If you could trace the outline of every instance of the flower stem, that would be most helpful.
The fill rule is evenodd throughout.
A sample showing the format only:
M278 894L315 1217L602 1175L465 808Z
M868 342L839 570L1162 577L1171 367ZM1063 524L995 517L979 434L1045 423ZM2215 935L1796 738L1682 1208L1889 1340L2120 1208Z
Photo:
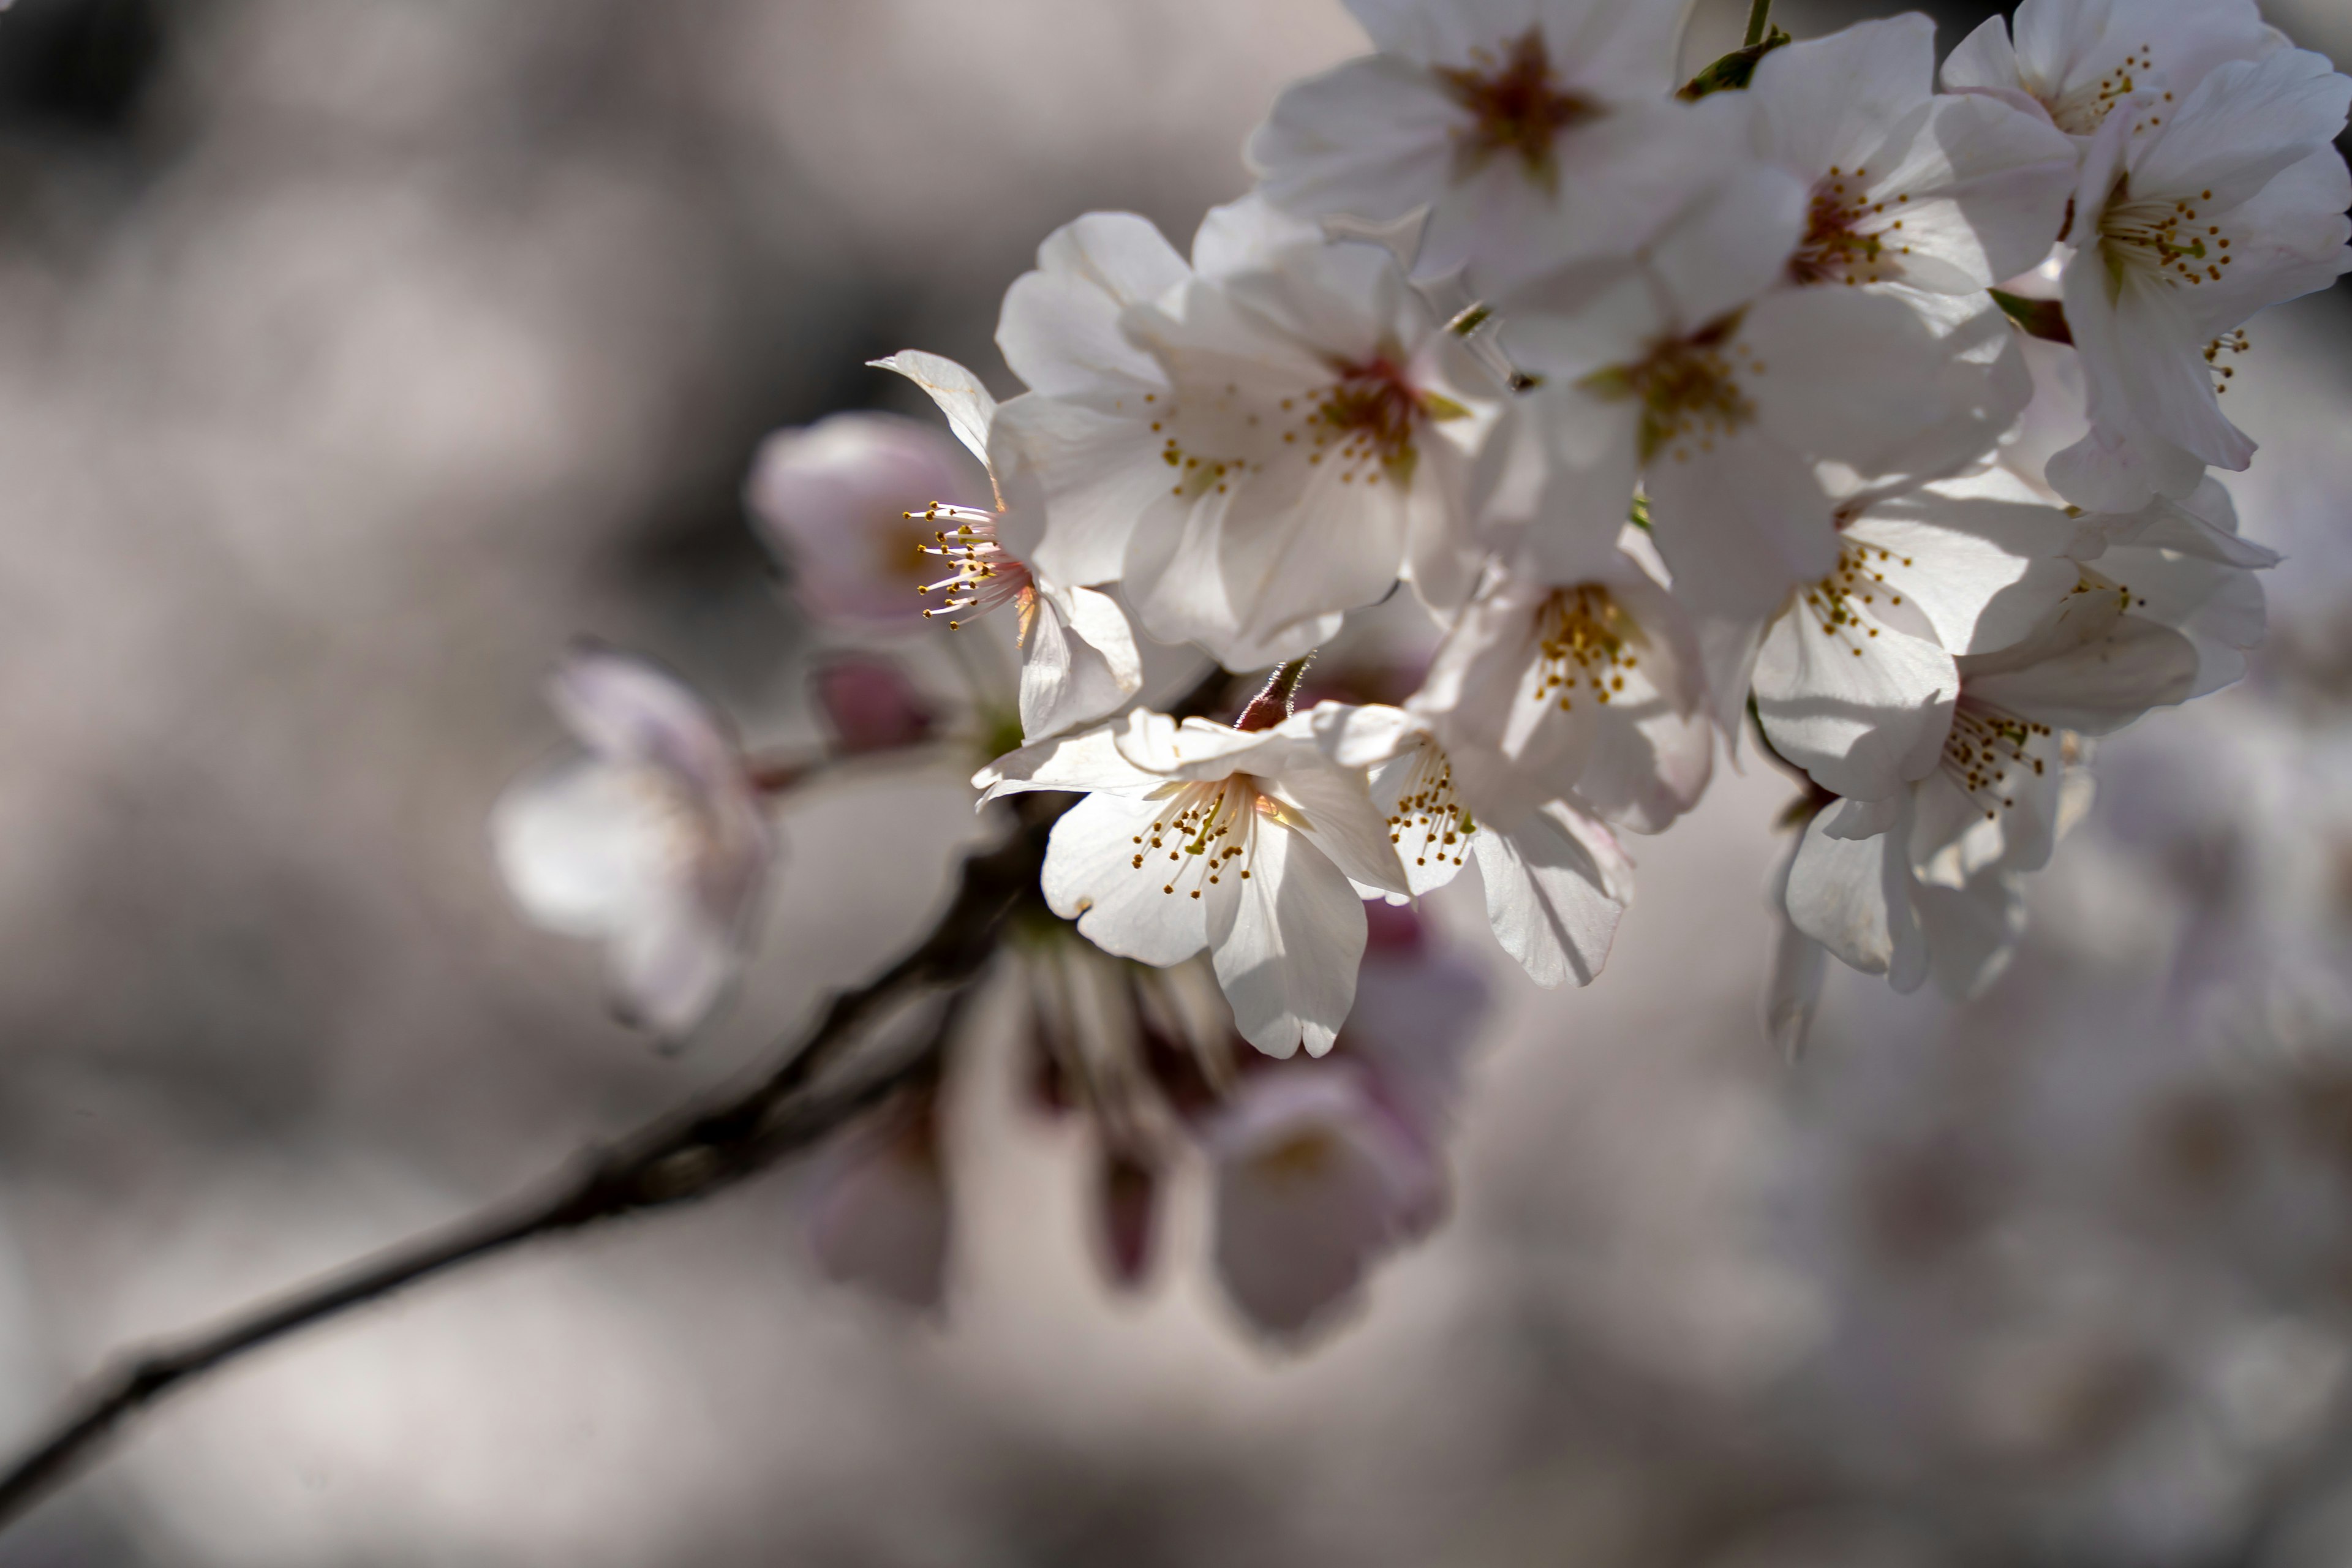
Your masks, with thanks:
M1259 731L1273 728L1292 715L1296 693L1315 654L1311 651L1307 655L1280 666L1246 706L1235 722L1236 730Z
M1766 42L1772 0L1752 0L1743 47L1753 47Z

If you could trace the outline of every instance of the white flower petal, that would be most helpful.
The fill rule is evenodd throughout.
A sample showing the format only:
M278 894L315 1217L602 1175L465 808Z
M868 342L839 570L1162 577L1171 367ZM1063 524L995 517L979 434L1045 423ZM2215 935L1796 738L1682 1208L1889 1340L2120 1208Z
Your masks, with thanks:
M1500 945L1543 987L1590 984L1604 966L1618 921L1632 897L1633 866L1606 827L1565 803L1552 803L1507 831L1483 827L1472 839L1486 892L1488 918Z
M1685 460L1670 457L1652 464L1648 478L1654 540L1672 574L1675 594L1698 612L1730 618L1761 617L1776 611L1792 587L1826 576L1837 561L1834 506L1806 461L1752 427L1717 442L1715 451Z
M1182 864L1167 858L1172 846L1152 852L1150 827L1163 804L1096 793L1078 802L1054 825L1041 883L1048 906L1062 918L1076 920L1080 932L1107 952L1162 967L1180 963L1209 944L1208 920L1203 900L1181 885L1171 894L1171 873ZM1146 858L1141 869L1133 864L1139 854Z
M499 868L518 904L533 922L551 931L579 937L604 937L626 929L637 912L662 899L674 873L677 849L671 790L652 768L615 765L591 758L572 758L526 775L509 787L494 810L490 823Z
M1161 774L1136 767L1123 753L1114 729L1106 725L1076 734L1045 738L997 759L974 775L971 783L982 794L982 804L1003 795L1036 791L1116 791L1136 796L1158 789L1166 782Z
M1886 974L1898 992L1915 990L1927 975L1927 954L1912 904L1913 879L1907 853L1909 802L1906 796L1897 805L1898 821L1886 830L1859 837L1839 837L1839 818L1850 810L1844 804L1824 807L1809 824L1789 873L1786 900L1791 924L1850 966L1867 973Z
M1120 315L1130 305L1160 298L1190 279L1190 268L1150 221L1130 213L1091 213L1054 232L1039 248L1039 268L1019 279L1006 295L996 339L1008 364L1031 390L1055 396L1081 395L1118 385L1139 393L1160 386L1161 376L1151 357L1128 341L1118 328Z
M1098 394L1087 398L1027 395L1006 402L997 414L994 446L1001 477L1010 494L1015 482L1034 483L1043 493L1045 527L1028 557L1032 569L1054 583L1087 586L1120 578L1139 518L1169 495L1167 470L1150 447L1140 394Z
M1311 1057L1328 1053L1354 1000L1358 968L1367 938L1363 906L1345 874L1303 835L1261 822L1247 862L1248 878L1228 875L1206 889L1207 930L1215 971L1241 1035L1266 1055L1288 1058L1303 1044ZM1169 903L1193 903L1181 890Z
M1304 834L1351 879L1392 894L1409 891L1383 814L1375 808L1361 771L1327 764L1292 764L1270 782L1282 798L1304 814Z
M1763 727L1775 750L1832 794L1865 801L1885 798L1937 766L1960 680L1951 656L1934 642L1885 626L1852 598L1833 612L1811 594L1780 619L1767 635L1753 672L1753 689Z
M920 351L906 350L887 358L868 362L870 366L891 370L908 378L929 394L945 415L957 439L985 465L990 459L990 429L998 404L971 370L950 359Z
M1090 589L1079 588L1039 593L1028 639L1023 649L1019 702L1024 738L1036 741L1100 719L1117 709L1141 686L1140 665L1130 629L1115 601Z
M2071 650L2015 670L1968 676L1965 688L1969 698L2028 719L2091 735L2106 734L2137 719L2152 708L2183 701L2194 689L2200 668L2196 649L2179 631L2128 615L2102 636Z
M1771 972L1766 997L1765 1020L1768 1038L1791 1060L1803 1052L1816 1011L1824 973L1826 949L1797 929L1786 911L1788 880L1798 851L1794 845L1775 871L1769 902L1776 918Z

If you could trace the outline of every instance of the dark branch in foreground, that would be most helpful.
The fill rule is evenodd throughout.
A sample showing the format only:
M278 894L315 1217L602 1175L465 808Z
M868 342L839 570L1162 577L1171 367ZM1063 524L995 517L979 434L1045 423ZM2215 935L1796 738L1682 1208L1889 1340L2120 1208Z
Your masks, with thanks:
M14 1520L77 1469L122 1424L193 1378L302 1328L517 1244L645 1210L690 1202L728 1188L811 1146L929 1068L945 1043L966 994L997 948L1008 920L1036 894L1047 834L1067 798L1035 794L1020 798L1021 827L997 848L967 858L953 901L921 943L877 979L835 996L819 1022L770 1075L744 1089L668 1117L587 1156L577 1173L553 1180L541 1196L501 1205L268 1302L222 1325L150 1352L98 1383L0 1478L0 1527ZM920 1003L929 1007L925 1027L885 1066L856 1074L834 1070L855 1047L878 1037L881 1026Z

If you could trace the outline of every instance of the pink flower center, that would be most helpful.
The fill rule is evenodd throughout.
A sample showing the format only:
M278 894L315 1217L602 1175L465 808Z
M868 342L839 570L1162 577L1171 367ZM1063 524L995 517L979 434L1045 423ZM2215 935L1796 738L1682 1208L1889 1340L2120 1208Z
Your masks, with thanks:
M970 508L937 503L919 515L921 521L951 524L933 533L934 543L924 547L924 554L943 559L954 569L949 576L919 587L921 595L940 594L942 602L921 612L926 619L943 613L982 615L1017 600L1023 606L1024 641L1034 597L1034 581L1026 564L1003 550L996 539L996 514ZM961 627L961 619L950 619L950 630Z
M1591 100L1561 87L1554 74L1541 27L1533 26L1506 46L1500 58L1483 47L1473 51L1468 67L1438 68L1436 74L1450 97L1470 115L1470 122L1456 132L1457 176L1475 172L1497 156L1517 157L1528 179L1550 190L1558 184L1555 142L1560 132L1599 117L1603 110Z

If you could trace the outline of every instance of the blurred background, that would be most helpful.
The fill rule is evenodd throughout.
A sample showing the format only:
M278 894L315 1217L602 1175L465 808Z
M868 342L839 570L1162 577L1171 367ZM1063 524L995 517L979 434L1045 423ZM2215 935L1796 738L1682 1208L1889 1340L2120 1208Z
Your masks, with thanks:
M764 953L730 1020L682 1056L659 1056L603 1012L593 952L526 930L497 884L483 824L502 785L559 740L540 684L569 637L588 631L668 659L769 738L805 734L802 626L743 519L739 487L761 435L845 406L913 405L865 359L912 345L958 356L1011 389L991 342L997 300L1047 229L1092 206L1141 210L1177 237L1245 184L1237 149L1282 82L1360 47L1334 0L21 0L0 22L0 1416L11 1444L107 1356L521 1187L572 1152L755 1062L828 985L868 971L928 922L972 823L956 767L878 775L796 799ZM2106 745L2099 810L2036 886L2033 939L1988 998L1964 1009L1834 972L1814 1053L1790 1069L1759 1035L1779 776L1729 776L1672 837L1635 844L1643 881L1607 976L1589 992L1538 994L1448 905L1498 999L1455 1148L1456 1215L1302 1352L1254 1342L1203 1279L1195 1192L1142 1299L1108 1298L1087 1254L1072 1146L975 1071L949 1129L958 1183L954 1306L936 1323L823 1284L806 1260L789 1174L691 1210L504 1258L275 1349L194 1390L0 1543L0 1564L1174 1564L1901 1568L1996 1563L2331 1565L2352 1554L2352 295L2340 288L2258 320L2231 409L2265 447L2236 490L2249 532L2291 557L2271 579L2273 637L2246 684ZM2273 0L2298 41L2352 59L2347 0ZM1734 43L1745 0L1700 0L1690 60ZM1781 0L1776 16L1803 37L1889 7ZM1937 5L1947 47L1990 8Z

